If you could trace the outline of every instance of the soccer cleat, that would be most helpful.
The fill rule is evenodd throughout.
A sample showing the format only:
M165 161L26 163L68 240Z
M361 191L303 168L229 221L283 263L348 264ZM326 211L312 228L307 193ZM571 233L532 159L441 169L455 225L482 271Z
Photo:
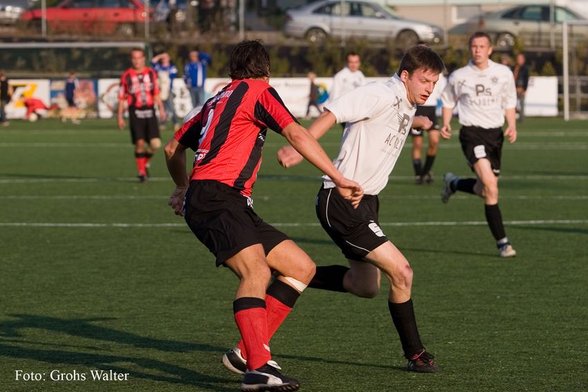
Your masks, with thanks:
M222 360L223 365L230 371L234 373L240 374L244 374L247 370L247 363L246 359L242 356L240 348L234 348L229 350L223 355ZM267 363L276 369L281 370L281 367L275 361L271 360Z
M418 185L422 185L423 183L423 177L419 175L416 175L415 178L415 184Z
M137 176L140 183L144 183L148 180L147 179L146 175L140 174Z
M507 258L516 256L516 252L510 243L506 243L498 247L500 257Z
M434 181L432 174L432 172L429 172L424 175L423 176L423 180L425 184L432 184Z
M420 353L415 355L408 360L407 369L409 371L423 373L433 373L439 371L439 369L434 359L434 356L427 352L423 349Z
M294 379L281 374L279 370L273 366L268 362L267 364L254 370L249 370L245 373L241 387L241 391L286 392L296 391L300 388L300 383Z
M452 173L448 172L449 173L445 173L443 177L444 185L443 189L441 193L441 199L443 203L448 203L449 199L455 192L456 191L452 189L451 184L456 181L459 180L459 177Z

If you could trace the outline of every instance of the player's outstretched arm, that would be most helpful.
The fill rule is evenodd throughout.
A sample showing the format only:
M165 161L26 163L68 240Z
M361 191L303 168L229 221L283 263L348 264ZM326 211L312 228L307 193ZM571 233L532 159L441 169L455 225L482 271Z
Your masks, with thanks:
M170 174L176 186L169 199L168 204L174 211L176 215L183 215L183 204L184 198L189 182L188 176L186 170L185 147L172 138L166 145L164 149L167 167Z
M326 153L315 138L305 129L294 121L282 130L282 135L287 139L291 146L307 160L316 167L331 178L337 187L342 196L351 202L356 208L363 196L363 190L359 184L344 177L335 167Z
M330 111L326 110L308 127L308 132L317 140L321 138L336 122L336 118ZM284 146L278 151L277 156L278 161L282 166L286 168L294 166L302 162L303 158L292 146Z

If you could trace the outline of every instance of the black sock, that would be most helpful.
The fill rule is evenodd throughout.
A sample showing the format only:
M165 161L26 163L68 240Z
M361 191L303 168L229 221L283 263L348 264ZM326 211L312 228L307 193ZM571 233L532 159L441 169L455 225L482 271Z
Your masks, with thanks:
M488 225L496 241L503 240L506 236L500 209L499 208L498 203L494 205L485 205L485 214Z
M412 162L415 175L416 176L420 176L422 172L422 163L421 159L413 159Z
M406 358L409 359L413 356L420 353L423 349L416 323L412 299L411 299L404 303L393 303L389 301L388 305L391 316L400 338L403 350Z
M336 264L331 266L319 266L316 268L316 272L313 278L309 284L309 287L319 289L342 292L348 292L343 286L343 279L345 274L350 268Z
M422 170L422 175L425 175L429 173L434 163L436 156L434 155L427 155L426 157L425 164Z
M300 293L295 289L287 284L283 282L276 278L270 285L266 291L267 294L270 295L284 304L291 308L293 308L297 300L300 296Z
M477 181L477 179L473 178L469 178L465 179L459 179L456 183L452 183L451 185L453 189L453 190L458 191L467 192L465 193L475 194L474 189L474 187Z

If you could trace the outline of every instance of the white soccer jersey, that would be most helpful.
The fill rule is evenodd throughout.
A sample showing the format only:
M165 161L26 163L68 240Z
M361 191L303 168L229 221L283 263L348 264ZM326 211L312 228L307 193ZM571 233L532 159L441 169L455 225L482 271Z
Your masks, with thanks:
M326 109L333 113L339 123L346 121L347 125L342 136L340 153L333 163L344 176L357 182L363 187L365 193L371 195L377 195L385 186L407 138L417 106L408 102L406 89L399 76L395 75L386 82L374 82L358 88L353 93L344 95L335 101L327 104ZM328 176L324 176L324 185L327 189L335 186Z
M329 101L331 102L337 99L346 93L353 90L358 87L362 86L366 83L364 74L359 70L352 72L347 66L333 76L333 83L330 90L329 95Z
M515 108L517 100L513 73L507 66L490 61L488 68L481 70L471 62L467 65L454 71L449 77L448 83L442 95L443 106L447 108L453 108L457 105L460 124L464 126L475 126L485 128L495 128L502 127L505 121L504 110Z

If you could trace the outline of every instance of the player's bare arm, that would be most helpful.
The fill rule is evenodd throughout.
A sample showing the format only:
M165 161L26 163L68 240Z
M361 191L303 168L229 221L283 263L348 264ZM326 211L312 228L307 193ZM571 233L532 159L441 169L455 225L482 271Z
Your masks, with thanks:
M167 118L167 112L166 112L162 101L159 95L158 94L155 98L155 101L158 107L159 113L159 117L162 122L165 122Z
M123 117L125 106L125 99L119 99L118 109L117 114L117 120L118 126L120 130L124 129L126 124L125 125L124 115Z
M164 149L167 167L170 174L176 186L169 199L168 204L174 211L176 215L183 215L183 204L185 193L188 187L189 181L186 169L185 147L179 143L175 139L171 139L167 144Z
M453 114L453 108L451 108L443 107L442 112L443 125L442 126L440 131L441 135L444 139L450 139L452 135L452 130L450 125Z
M427 130L431 129L433 125L433 122L426 116L415 116L412 124L412 128Z
M320 170L331 178L337 187L339 192L343 197L351 202L354 207L357 207L363 196L363 190L359 184L353 181L346 179L335 167L326 153L315 138L304 128L297 123L293 122L287 126L282 130L282 134L287 140L303 157Z
M321 138L336 122L336 118L330 111L326 110L308 127L308 132L317 140ZM292 146L284 146L278 151L277 155L278 161L282 166L286 168L294 166L302 162L303 158Z
M505 109L505 116L507 124L507 128L505 129L504 133L510 143L514 143L517 139L516 116L516 108L510 109Z

